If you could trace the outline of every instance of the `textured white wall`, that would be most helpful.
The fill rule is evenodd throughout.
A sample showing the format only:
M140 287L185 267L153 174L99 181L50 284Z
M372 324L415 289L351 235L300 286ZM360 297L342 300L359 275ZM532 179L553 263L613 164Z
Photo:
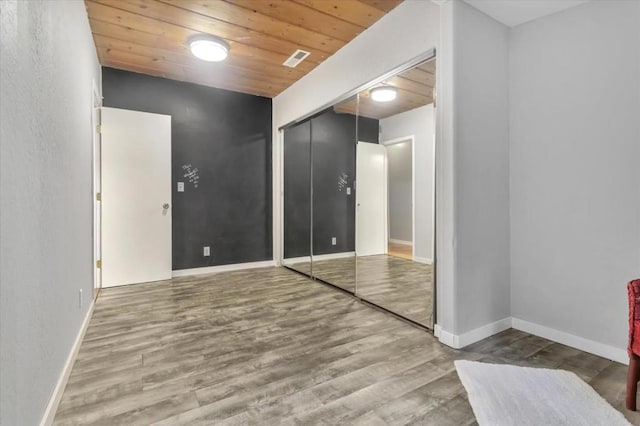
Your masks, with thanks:
M415 231L416 237L414 253L417 258L433 260L434 180L434 161L435 111L432 103L425 106L386 118L380 121L382 142L409 135L415 135L415 172L416 176L415 201Z
M91 301L92 295L92 154L91 99L93 79L100 88L100 71L83 1L19 1L0 1L0 331L0 425L36 425L41 418ZM84 290L84 308L79 308L79 288Z
M640 153L640 1L596 1L511 29L510 52L510 116L511 249L512 315L517 318L618 348L622 351L626 347L627 320L626 281L640 277L640 177L638 164Z

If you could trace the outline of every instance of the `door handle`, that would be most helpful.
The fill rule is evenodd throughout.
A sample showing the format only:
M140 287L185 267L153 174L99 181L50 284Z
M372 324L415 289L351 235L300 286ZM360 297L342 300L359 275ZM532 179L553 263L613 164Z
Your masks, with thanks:
M170 205L169 203L165 203L164 202L163 207L165 210L168 209L169 209Z

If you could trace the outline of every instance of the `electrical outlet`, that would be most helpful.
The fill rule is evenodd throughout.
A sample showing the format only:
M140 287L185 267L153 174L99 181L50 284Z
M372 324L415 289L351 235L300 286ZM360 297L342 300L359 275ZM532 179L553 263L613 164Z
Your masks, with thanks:
M210 247L208 246L204 246L203 249L203 256L210 256Z
M184 182L177 182L177 192L184 192Z
M81 289L79 289L79 308L82 308L83 306L83 290Z
M335 245L337 244L337 239L336 237L332 237L332 245L336 246Z
M351 188L349 187L346 188L346 193L347 195L351 195Z

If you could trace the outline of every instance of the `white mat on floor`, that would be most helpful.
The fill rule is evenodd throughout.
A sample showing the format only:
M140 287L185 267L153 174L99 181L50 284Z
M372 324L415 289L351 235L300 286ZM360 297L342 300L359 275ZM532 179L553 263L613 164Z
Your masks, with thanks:
M630 425L628 421L593 389L576 375L569 371L538 368L533 368L459 360L455 364L459 377L468 393L470 403L480 426L569 425L583 425L588 426L605 425L609 426Z

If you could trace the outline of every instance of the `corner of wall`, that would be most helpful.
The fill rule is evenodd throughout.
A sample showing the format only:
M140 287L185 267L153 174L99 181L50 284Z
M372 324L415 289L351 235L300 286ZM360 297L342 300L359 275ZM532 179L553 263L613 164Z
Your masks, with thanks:
M438 325L434 325L434 336L438 337L439 341L444 344L455 349L460 349L504 331L512 328L512 317L506 317L502 319L482 326L465 333L457 334L444 330Z
M437 305L436 320L438 329L455 330L457 326L455 312L457 298L456 293L455 271L456 239L455 228L453 219L455 215L455 162L454 147L455 131L453 120L455 112L454 97L455 89L453 75L454 63L453 40L453 2L446 2L440 6L440 40L437 53L437 91L435 161L435 183L436 189L435 230L436 250L435 254L436 270L436 291Z
M74 364L84 337L93 314L96 302L92 301L89 307L79 331L75 339L58 380L54 388L42 418L39 426L47 426L52 425L58 408L60 403Z

